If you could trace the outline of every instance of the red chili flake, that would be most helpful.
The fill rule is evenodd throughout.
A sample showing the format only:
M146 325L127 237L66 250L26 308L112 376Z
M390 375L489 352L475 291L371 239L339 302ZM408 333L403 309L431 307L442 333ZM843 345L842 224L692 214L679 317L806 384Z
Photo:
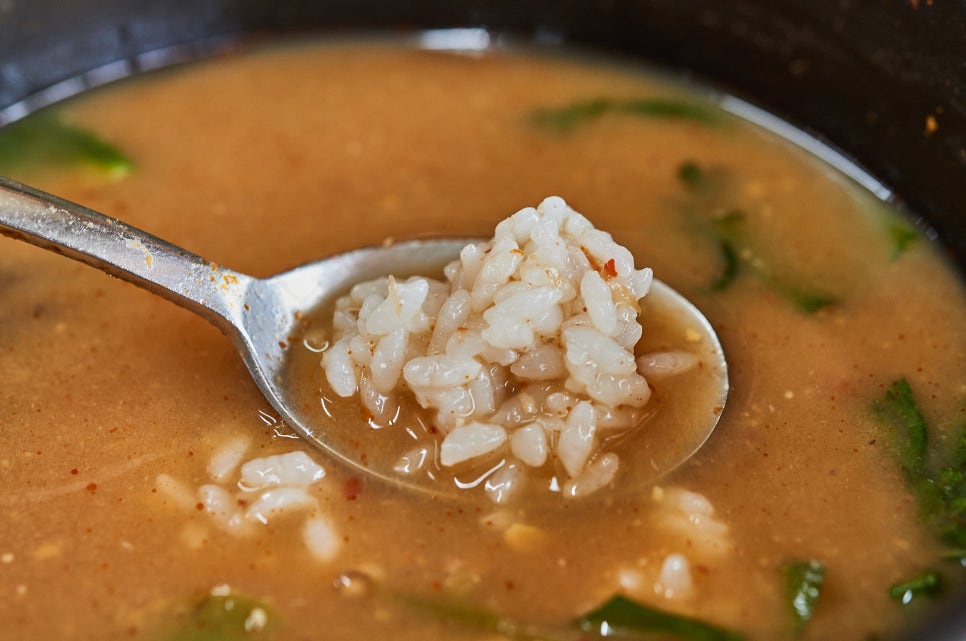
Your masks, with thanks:
M278 344L279 347L284 350L285 349L287 349L287 344L283 341L279 341Z
M195 508L200 511L204 509L204 504L201 502L197 502Z
M361 480L357 477L351 477L343 484L343 492L347 501L355 501L359 496L361 492Z
M97 487L96 483L90 482L92 483L87 484L86 488L88 492L94 493Z
M615 277L618 275L616 267L615 259L611 258L604 265L604 271L607 276L611 278Z
M79 470L76 468L74 468L70 470L71 475L75 475L79 474Z

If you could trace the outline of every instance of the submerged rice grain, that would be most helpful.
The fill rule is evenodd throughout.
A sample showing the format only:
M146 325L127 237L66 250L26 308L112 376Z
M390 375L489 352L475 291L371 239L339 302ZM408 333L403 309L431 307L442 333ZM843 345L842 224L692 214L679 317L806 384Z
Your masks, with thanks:
M223 444L213 455L208 466L208 472L214 481L222 481L236 470L241 463L250 445L251 438L246 435L239 435Z
M325 477L325 470L301 450L249 460L239 467L240 458L249 446L248 437L241 436L227 441L217 448L207 468L218 482L205 484L192 491L186 484L165 474L159 475L156 480L157 488L185 510L201 510L220 531L238 537L252 537L277 518L307 512L309 516L303 530L303 541L314 558L324 561L332 559L339 548L334 528L319 512L319 500L311 488ZM189 547L198 548L207 536L205 527L196 525L183 533L183 539ZM229 478L237 470L239 478L235 484L230 483Z

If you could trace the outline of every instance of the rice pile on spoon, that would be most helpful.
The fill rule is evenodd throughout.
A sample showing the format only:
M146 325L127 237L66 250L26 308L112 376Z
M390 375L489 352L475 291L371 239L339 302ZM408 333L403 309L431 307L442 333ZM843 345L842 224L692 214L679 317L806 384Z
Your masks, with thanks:
M651 391L635 360L634 349L642 335L639 301L649 292L652 270L635 268L632 254L558 197L548 197L537 207L524 208L498 224L491 241L467 245L444 271L446 282L423 277L383 278L359 284L336 302L333 320L334 341L323 356L322 366L331 389L344 398L357 394L374 419L388 424L397 418L402 395L410 394L429 413L438 443L401 452L396 471L413 474L432 460L446 469L500 462L485 483L486 491L495 502L507 501L532 469L553 465L555 489L570 497L586 495L613 481L618 468L618 456L600 447L604 436L638 425Z

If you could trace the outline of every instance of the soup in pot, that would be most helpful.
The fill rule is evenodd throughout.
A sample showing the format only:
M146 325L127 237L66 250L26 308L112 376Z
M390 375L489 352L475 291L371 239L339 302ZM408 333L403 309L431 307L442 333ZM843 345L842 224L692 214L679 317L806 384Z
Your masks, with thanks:
M630 463L589 496L507 501L481 490L453 500L411 492L346 468L294 435L261 397L230 342L204 321L142 290L26 244L0 240L0 426L2 638L114 639L593 639L618 630L625 638L886 640L962 581L966 403L966 301L959 277L912 223L820 159L716 106L714 98L641 69L582 59L522 52L444 52L367 42L293 45L220 58L149 75L99 90L0 130L1 172L108 214L245 273L263 277L343 250L424 236L488 238L499 220L557 194L703 310L720 337L728 362L732 390L716 432L692 459L654 484L635 484ZM358 397L333 398L320 363L327 343L310 333L288 346L306 399L365 445L416 424L373 425ZM687 344L671 327L655 331L661 342ZM485 487L493 465L482 465L472 484ZM439 458L430 450L418 473L434 470ZM504 460L499 447L484 462Z

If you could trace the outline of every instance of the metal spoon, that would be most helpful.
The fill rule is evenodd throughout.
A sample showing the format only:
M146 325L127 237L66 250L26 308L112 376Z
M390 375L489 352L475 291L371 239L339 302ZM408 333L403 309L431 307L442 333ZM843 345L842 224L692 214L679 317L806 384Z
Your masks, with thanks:
M349 465L395 483L437 493L440 489L395 473L389 468L377 470L353 453L345 442L333 437L332 427L316 412L309 411L296 399L283 374L292 339L300 333L299 317L347 291L353 284L389 274L406 275L430 273L456 257L468 240L418 240L348 251L262 280L228 269L119 221L82 206L0 176L0 233L83 262L154 293L207 319L233 341L260 390L288 426L315 445ZM636 482L651 482L683 463L704 444L716 426L728 392L727 366L721 346L711 325L696 307L668 286L655 280L646 302L699 334L708 387L702 401L709 406L692 429L679 429L651 438L644 444L649 464L640 467Z

